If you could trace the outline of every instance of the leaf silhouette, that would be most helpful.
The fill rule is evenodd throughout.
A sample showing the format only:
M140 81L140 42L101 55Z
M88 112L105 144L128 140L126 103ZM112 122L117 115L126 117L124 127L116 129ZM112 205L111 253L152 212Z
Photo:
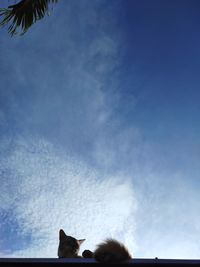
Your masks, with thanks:
M22 0L16 4L12 5L7 8L0 8L0 17L3 17L2 21L0 21L0 26L2 27L9 24L10 22L10 26L8 27L8 31L11 35L12 36L19 33L18 30L20 27L20 35L22 35L27 32L28 29L37 21L41 19L47 14L48 14L49 4L58 2L58 0Z

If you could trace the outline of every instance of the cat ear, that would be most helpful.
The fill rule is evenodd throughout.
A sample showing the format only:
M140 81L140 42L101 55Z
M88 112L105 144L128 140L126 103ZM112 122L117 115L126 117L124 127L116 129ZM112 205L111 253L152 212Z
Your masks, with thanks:
M81 240L77 240L80 246L86 239L79 239Z
M59 238L60 240L65 237L67 236L62 228L61 230L60 228L59 234Z

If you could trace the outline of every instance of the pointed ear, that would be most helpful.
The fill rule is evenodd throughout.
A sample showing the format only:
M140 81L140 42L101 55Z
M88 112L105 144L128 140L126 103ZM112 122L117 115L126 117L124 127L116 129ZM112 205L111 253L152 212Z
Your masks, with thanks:
M77 240L80 246L86 239L79 239L81 240Z
M62 228L61 230L60 228L59 234L59 238L60 240L65 237L67 236Z

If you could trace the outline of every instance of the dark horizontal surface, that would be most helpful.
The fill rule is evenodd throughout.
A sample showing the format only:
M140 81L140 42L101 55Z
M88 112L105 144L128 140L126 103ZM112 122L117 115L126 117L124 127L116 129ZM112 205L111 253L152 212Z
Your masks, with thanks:
M76 266L82 266L87 264L88 265L92 266L96 265L101 266L105 266L105 264L102 264L97 262L93 259L72 258L68 259L46 258L0 258L0 266L3 267L12 266L10 267L29 266L33 266L37 267L41 266L45 267L49 266L50 267L61 265ZM116 266L122 266L126 265L143 266L181 266L200 266L200 259L186 260L188 259L137 259L137 258L129 261L125 263L112 264L112 266L118 265Z

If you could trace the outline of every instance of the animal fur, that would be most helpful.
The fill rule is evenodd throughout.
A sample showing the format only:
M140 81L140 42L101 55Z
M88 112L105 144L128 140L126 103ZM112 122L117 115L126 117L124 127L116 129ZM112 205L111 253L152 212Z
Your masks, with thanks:
M97 261L106 263L123 262L131 259L132 257L125 245L114 239L106 239L106 240L98 245L94 252L93 252L89 250L84 250L82 254L83 259L84 258L93 258ZM82 239L78 240L73 237L69 236L68 237L62 229L61 229L59 233L59 238L58 257L61 258L82 258L78 254L80 247L80 246L85 240L86 239Z
M58 253L58 257L61 258L77 258L82 257L78 255L80 247L80 245L86 240L84 239L77 240L76 238L66 235L64 231L61 229L60 228L59 235L59 240Z
M99 244L94 252L94 257L97 261L101 262L110 263L117 262L121 262L126 261L131 259L132 257L130 253L127 248L123 244L118 241L114 239L106 239L105 242Z

